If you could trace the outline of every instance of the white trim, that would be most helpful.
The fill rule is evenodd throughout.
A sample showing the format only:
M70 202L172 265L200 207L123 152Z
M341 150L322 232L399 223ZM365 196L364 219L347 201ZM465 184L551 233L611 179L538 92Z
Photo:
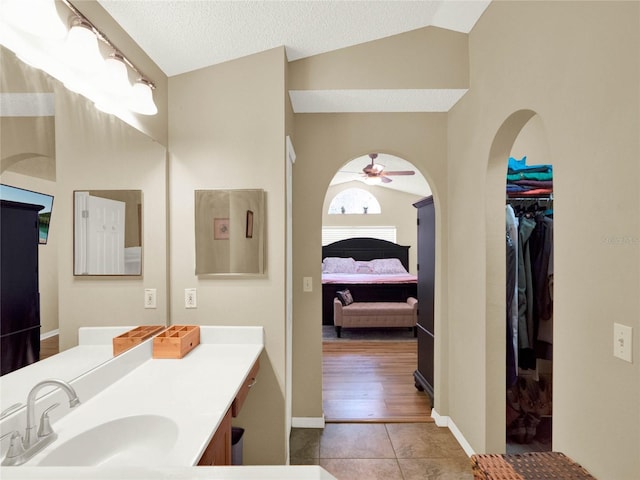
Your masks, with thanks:
M45 333L42 333L40 336L40 340L43 340L54 336L59 335L59 329L56 329Z
M468 89L333 89L331 90L289 90L289 95L294 113L349 113L384 112L447 112L467 93Z
M435 409L432 409L431 417L435 420L436 425L439 427L445 427L449 428L449 429L456 439L467 455L470 457L476 453L469 443L464 437L462 433L455 424L452 419L448 416L443 416L439 415Z
M325 420L324 415L321 417L292 417L292 428L325 428Z

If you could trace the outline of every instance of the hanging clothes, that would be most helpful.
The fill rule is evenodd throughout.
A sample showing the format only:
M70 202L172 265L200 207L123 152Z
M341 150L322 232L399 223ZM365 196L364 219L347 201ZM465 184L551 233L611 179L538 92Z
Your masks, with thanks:
M518 304L517 287L518 265L518 240L517 219L514 211L511 205L506 205L506 252L507 256L506 261L506 275L507 279L506 284L506 354L507 358L506 365L507 388L516 384L518 372Z

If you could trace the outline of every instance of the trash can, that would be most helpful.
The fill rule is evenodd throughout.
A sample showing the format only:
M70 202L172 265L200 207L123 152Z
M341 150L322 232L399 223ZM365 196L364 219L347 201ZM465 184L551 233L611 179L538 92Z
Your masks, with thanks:
M243 439L244 429L237 427L232 427L232 434L231 441L232 445L231 450L232 461L232 465L243 465Z

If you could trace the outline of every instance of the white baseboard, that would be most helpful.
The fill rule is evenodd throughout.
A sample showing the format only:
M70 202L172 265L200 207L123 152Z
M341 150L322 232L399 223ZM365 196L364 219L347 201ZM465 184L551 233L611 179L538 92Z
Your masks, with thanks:
M59 329L57 329L44 333L42 333L40 337L40 340L43 340L54 336L59 335Z
M447 416L443 416L439 415L435 409L432 409L431 417L433 418L435 422L438 427L447 427L451 432L465 452L469 457L475 454L475 452L471 446L457 427L451 418Z
M292 428L325 428L325 420L324 415L321 417L292 417Z

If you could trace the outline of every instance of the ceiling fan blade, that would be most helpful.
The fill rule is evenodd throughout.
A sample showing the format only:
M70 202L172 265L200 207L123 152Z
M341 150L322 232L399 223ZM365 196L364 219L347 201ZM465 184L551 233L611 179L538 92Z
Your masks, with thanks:
M415 171L389 171L387 172L382 172L382 175L415 175Z
M391 183L392 181L393 180L383 175L380 177L382 183Z

